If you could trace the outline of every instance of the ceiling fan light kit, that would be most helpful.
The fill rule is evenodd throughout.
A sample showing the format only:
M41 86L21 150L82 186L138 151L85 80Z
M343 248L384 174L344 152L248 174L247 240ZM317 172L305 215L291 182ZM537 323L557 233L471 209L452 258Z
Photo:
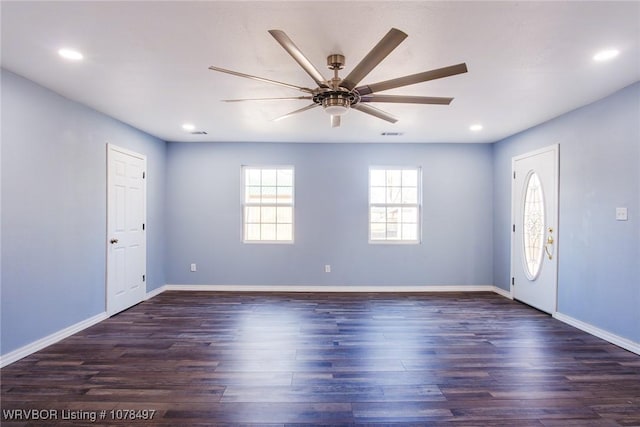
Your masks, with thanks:
M327 97L322 101L322 105L326 113L330 115L334 115L341 116L345 114L349 111L351 104L348 98L339 94L332 94Z
M406 38L407 34L393 27L345 78L341 79L338 74L345 64L345 57L337 53L327 56L327 67L334 72L332 79L327 80L304 55L289 37L281 30L268 30L277 41L316 83L317 87L313 89L294 85L212 66L208 69L215 71L295 89L307 93L307 96L271 98L257 98L223 100L227 102L295 100L312 100L311 104L275 119L280 120L319 106L331 117L331 127L340 127L342 116L354 109L392 123L398 122L396 118L368 103L406 103L440 105L448 105L454 98L393 95L379 95L375 93L468 72L464 63L358 87L359 83Z

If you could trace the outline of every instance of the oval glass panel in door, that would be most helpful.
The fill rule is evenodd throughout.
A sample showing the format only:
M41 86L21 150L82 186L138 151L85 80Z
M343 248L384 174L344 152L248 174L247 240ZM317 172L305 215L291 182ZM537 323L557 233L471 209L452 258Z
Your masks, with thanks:
M539 275L542 263L543 257L545 226L545 210L543 189L539 178L535 171L530 171L528 175L524 189L523 208L523 234L524 268L526 275L529 280L535 280Z

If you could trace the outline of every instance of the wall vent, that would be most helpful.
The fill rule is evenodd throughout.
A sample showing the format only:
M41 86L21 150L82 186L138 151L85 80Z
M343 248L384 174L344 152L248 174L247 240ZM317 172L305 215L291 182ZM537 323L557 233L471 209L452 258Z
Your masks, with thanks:
M403 134L403 132L382 132L381 135L384 136L402 136Z
M205 131L192 131L194 132L190 132L190 134L195 135L207 135L207 132Z

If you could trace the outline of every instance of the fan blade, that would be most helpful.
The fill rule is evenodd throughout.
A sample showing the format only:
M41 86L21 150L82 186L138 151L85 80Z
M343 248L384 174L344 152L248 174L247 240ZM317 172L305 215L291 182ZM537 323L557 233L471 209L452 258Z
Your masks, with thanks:
M269 30L269 32L276 40L313 79L320 88L328 88L326 80L322 75L308 59L304 55L289 37L281 30Z
M367 75L390 53L407 37L407 34L393 27L367 55L343 80L340 85L346 89L351 90Z
M307 106L289 113L273 119L273 121L278 121L287 118L291 116L308 110L319 106L319 104L314 103Z
M398 103L428 104L449 105L454 98L437 97L415 96L387 95L367 95L360 98L360 102L375 102Z
M331 118L331 128L340 127L341 121L341 117L337 115L332 115Z
M387 90L415 84L428 81L468 72L467 67L465 63L455 65L446 67L406 76L369 85L360 86L355 89L360 95L366 95Z
M273 84L290 88L299 90L303 92L313 93L312 89L281 82L264 78L246 74L234 71L212 66L208 67L211 70L229 74L236 76Z
M256 101L268 101L291 100L310 100L314 99L310 96L301 96L299 97L289 97L267 98L256 98L234 99L229 99L221 100L224 102L233 102Z
M369 114L373 116L387 121L393 123L397 123L398 119L383 111L377 108L371 106L358 103L351 107L357 110Z

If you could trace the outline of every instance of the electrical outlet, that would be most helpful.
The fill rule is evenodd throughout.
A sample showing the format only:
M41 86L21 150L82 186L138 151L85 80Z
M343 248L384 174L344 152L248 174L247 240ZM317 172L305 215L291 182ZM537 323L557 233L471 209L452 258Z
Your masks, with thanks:
M197 267L196 263L192 263L190 266L190 270L191 272L195 272L197 271Z
M628 220L628 216L627 209L626 207L617 207L616 210L616 220L619 221L626 221Z
M326 266L325 264L325 273L330 273L331 271L331 265L327 264Z

